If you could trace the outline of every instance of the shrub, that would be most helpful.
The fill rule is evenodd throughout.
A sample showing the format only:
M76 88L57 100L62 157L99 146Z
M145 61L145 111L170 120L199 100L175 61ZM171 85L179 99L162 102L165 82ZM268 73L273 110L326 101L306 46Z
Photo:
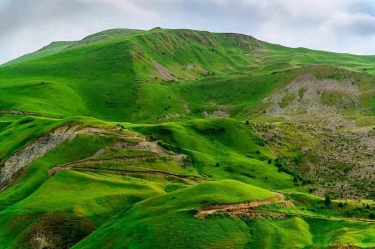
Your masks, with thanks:
M317 189L318 188L310 188L309 191L310 194L314 193Z
M34 121L34 118L28 117L26 118L21 120L19 123L21 125L30 123Z
M325 202L324 200L325 205L330 206L332 202L332 200L331 196L327 194L325 197Z
M188 213L191 215L196 215L199 211L199 210L195 208L192 208L188 210Z
M189 166L193 165L193 161L192 161L191 157L187 156L183 159L183 163L185 167L188 166Z

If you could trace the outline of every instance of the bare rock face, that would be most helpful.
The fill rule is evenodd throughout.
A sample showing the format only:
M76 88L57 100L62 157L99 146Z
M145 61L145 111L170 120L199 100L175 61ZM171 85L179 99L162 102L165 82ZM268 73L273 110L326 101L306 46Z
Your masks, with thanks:
M154 60L151 60L151 62L157 72L161 78L171 80L176 80L178 79L169 69L165 68L165 67Z
M57 128L54 132L44 135L25 147L26 148L21 149L8 158L5 162L4 167L0 171L0 192L5 190L11 183L20 171L31 164L35 160L43 156L50 151L68 139L72 139L75 135L75 132L78 126L70 127L72 128L66 126Z

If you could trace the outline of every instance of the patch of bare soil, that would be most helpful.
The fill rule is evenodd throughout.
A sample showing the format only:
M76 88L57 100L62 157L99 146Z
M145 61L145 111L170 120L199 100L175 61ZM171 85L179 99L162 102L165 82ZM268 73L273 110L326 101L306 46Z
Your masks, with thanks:
M207 118L212 118L219 117L226 118L230 117L230 112L231 108L228 106L222 105L218 105L215 103L211 102L212 107L213 107L218 110L215 111L211 114L206 111L203 112L203 116Z
M24 237L23 242L29 245L33 249L43 249L48 248L53 249L55 248L66 249L70 248L93 232L95 229L94 223L87 219L77 217L63 213L48 213L43 216L37 223L32 226Z
M171 71L160 64L154 60L151 60L151 62L155 69L157 71L161 78L171 80L177 80L177 78Z
M195 68L196 67L192 64L190 64L187 66L187 70L194 70Z
M187 114L190 114L191 112L191 110L190 110L188 105L186 104L184 104L184 107Z
M285 201L285 196L281 193L275 193L278 197L269 198L264 200L259 200L251 202L246 203L234 204L230 204L212 205L201 207L199 211L195 216L196 218L203 219L207 216L212 215L216 213L224 213L232 215L237 216L247 215L255 213L255 208L261 206L276 203L284 203Z

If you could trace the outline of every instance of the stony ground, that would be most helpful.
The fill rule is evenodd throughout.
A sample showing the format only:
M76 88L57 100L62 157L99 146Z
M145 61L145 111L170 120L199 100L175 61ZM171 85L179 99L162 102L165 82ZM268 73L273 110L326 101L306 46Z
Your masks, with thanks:
M307 183L306 187L313 189L314 194L322 196L329 192L340 198L352 198L356 199L373 197L374 193L373 188L375 185L375 131L371 128L359 128L344 126L330 126L331 122L327 120L318 124L309 124L305 123L295 124L290 123L268 124L257 124L253 125L254 129L259 132L267 145L277 155L284 158L294 170L304 177ZM290 156L293 152L296 156L300 155L300 161Z

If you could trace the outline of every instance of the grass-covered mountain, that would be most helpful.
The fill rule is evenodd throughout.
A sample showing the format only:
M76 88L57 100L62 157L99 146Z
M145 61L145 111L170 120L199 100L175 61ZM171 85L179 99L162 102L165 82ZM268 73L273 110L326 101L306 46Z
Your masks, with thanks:
M157 28L149 31L122 29L110 30L91 35L79 41L53 43L33 53L21 57L0 66L0 210L0 248L348 248L372 248L375 243L375 169L374 159L375 56L360 56L286 47L267 43L246 35L213 33L189 30L169 30Z

